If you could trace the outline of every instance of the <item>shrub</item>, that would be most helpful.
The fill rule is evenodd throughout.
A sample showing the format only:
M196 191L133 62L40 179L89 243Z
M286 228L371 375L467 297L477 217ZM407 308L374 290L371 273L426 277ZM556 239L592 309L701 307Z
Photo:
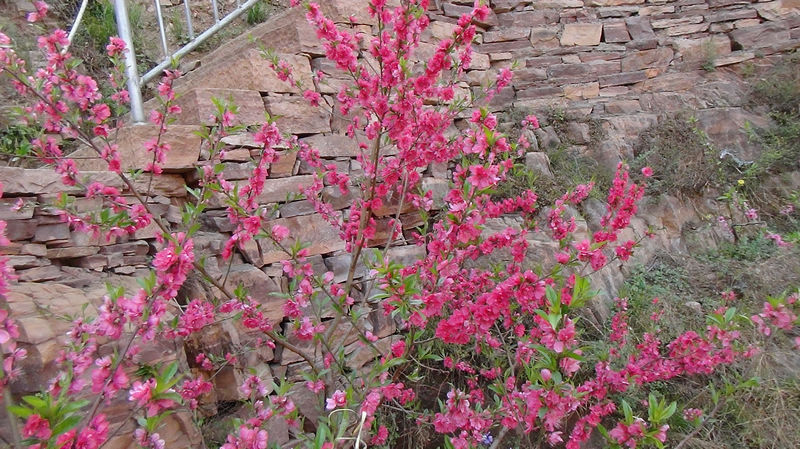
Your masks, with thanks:
M705 135L697 129L692 120L680 116L668 117L644 131L634 149L634 160L631 165L634 172L638 172L647 165L653 169L654 175L649 187L652 192L699 196L703 189L717 179L717 161L715 155L711 154L709 143Z

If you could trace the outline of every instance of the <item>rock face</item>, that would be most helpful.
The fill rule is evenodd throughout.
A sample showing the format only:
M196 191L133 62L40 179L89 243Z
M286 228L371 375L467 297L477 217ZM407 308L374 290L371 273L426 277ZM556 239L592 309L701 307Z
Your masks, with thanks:
M491 13L481 22L471 66L460 89L477 91L501 69L519 62L511 87L487 106L494 111L527 110L542 114L553 105L584 120L566 126L561 138L553 125L526 135L532 144L523 162L541 177L553 177L546 152L567 146L610 169L633 156L632 145L644 129L658 122L660 116L689 108L697 109L698 124L714 141L743 160L752 160L756 150L747 140L744 124L765 125L764 119L743 108L744 96L736 74L746 64L767 64L774 55L800 47L800 1L731 0L493 0ZM345 136L351 118L309 105L302 95L306 88L322 94L322 104L336 105L336 94L349 77L322 57L326 52L298 8L280 15L220 47L198 68L175 82L183 112L161 140L171 145L162 177L140 176L133 182L159 216L169 224L177 223L188 200L186 187L197 183L196 167L208 164L208 151L193 131L210 124L214 98L233 101L239 108L235 124L258 125L268 112L281 128L318 151L323 161L346 171L355 182L363 173L358 142ZM0 167L6 198L0 199L0 220L7 220L6 234L13 244L3 250L20 278L3 301L20 324L23 345L30 354L14 394L28 394L44 387L54 372L54 363L68 327L54 315L95 314L104 293L103 280L136 288L135 279L145 275L156 246L156 226L108 242L71 229L46 205L63 192L75 196L75 207L87 213L100 207L96 198L86 198L83 187L62 185L61 177L50 170ZM283 251L267 239L242 243L229 262L222 259L222 249L234 228L226 217L225 197L215 196L208 201L195 247L205 258L207 271L230 287L245 286L278 329L284 317ZM272 211L267 223L285 225L291 232L288 246L296 239L309 242L308 253L315 272L332 271L337 282L347 278L351 261L337 230L306 200L293 194L314 183L314 169L298 161L295 154L283 147L257 201ZM227 351L248 349L252 356L247 361L262 377L298 376L304 367L296 356L257 346L259 336L229 324L218 324L189 342L161 342L143 353L143 362L176 361L187 365L202 349L222 358ZM659 248L684 249L681 232L713 208L698 204L699 216L672 197L648 198L633 226L641 234L648 225L658 230L637 256L645 259ZM470 10L471 0L431 2L429 26L415 60L424 62L432 54L436 40L451 36L456 18ZM250 158L259 154L259 146L248 133L223 138L222 171L229 182L241 186L253 170ZM157 133L154 124L122 127L117 139L125 170L143 168L153 157L142 148ZM128 196L132 194L92 149L77 150L80 183L103 182ZM368 33L375 21L363 12L364 1L336 0L323 2L323 12ZM170 448L200 447L199 434L187 415L172 415L161 432ZM218 397L205 399L209 414L215 413L217 402L241 400L236 386L245 373L231 367L216 378ZM432 191L434 204L440 208L450 187L448 166L436 164L422 173L424 189ZM391 343L396 327L378 309L366 314L382 348ZM279 79L257 46L274 47L300 86ZM554 248L542 233L530 237L530 263L550 263ZM390 259L409 262L425 256L424 248L405 245L401 238L387 254ZM605 205L592 203L577 218L583 233L595 231ZM358 194L357 186L344 195L333 185L322 191L339 214ZM613 293L623 276L621 270L595 274L596 287ZM367 362L370 356L345 332L339 338L360 365ZM394 208L381 213L376 245L388 241L388 219ZM126 400L108 405L110 415L120 423L130 410ZM408 236L420 219L408 206L400 217ZM294 391L300 411L313 418L313 398ZM590 151L594 136L588 122L594 121L607 137ZM492 221L491 227L520 226L513 217ZM108 447L131 447L130 437L117 437ZM315 82L311 69L326 72L325 82ZM356 278L367 275L367 266L355 266ZM0 413L0 437L7 428ZM104 343L103 351L117 350L112 343ZM208 295L218 293L198 290L191 294Z

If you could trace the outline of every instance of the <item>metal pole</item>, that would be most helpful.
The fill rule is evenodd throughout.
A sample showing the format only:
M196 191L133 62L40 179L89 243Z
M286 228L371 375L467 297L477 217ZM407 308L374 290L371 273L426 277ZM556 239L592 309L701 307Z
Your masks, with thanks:
M184 6L187 24L188 36L190 40L195 38L191 14L190 4L189 6L189 0L184 0Z
M163 18L161 9L160 0L154 0L156 14L157 18L157 22L159 27L160 37L162 46L163 56L165 58L169 57L169 52L168 47Z
M120 38L125 42L127 49L125 56L125 63L126 75L128 79L127 84L130 100L131 113L134 123L140 123L144 122L144 116L143 105L140 87L140 78L138 73L135 54L126 4L125 0L114 0L114 7L118 33Z
M217 0L211 0L213 11L213 15L216 23L219 23L220 20L219 17L218 7Z
M82 2L75 20L68 36L69 44L65 47L65 51L72 42L78 30L85 11L88 4L88 0L83 0Z

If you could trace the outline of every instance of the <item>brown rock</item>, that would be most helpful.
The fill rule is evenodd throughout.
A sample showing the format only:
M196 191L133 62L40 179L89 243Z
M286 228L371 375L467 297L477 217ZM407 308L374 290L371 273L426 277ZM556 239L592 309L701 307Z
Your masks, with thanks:
M540 8L550 8L554 9L559 8L579 8L584 6L584 0L538 0L535 5Z
M747 4L752 3L748 0L708 0L708 5L713 8L719 8L733 5L742 4Z
M612 114L628 114L638 112L642 111L641 110L640 102L637 100L622 100L606 103L605 108L606 112Z
M677 36L689 34L699 33L705 31L709 28L709 23L700 23L698 24L690 24L682 25L671 27L667 29L667 34L670 36Z
M354 140L344 135L338 134L333 134L325 135L320 134L308 137L301 139L301 141L318 150L321 157L356 157L359 153L358 143Z
M630 17L625 20L628 32L629 32L633 40L648 40L656 37L653 28L649 19L645 17Z
M6 221L7 220L24 220L32 218L34 214L34 208L36 199L28 197L29 198L4 198L0 199L0 220ZM18 199L22 201L22 208L17 208Z
M47 265L49 266L38 267L25 270L19 270L15 273L18 275L18 279L23 282L39 282L55 280L62 278L64 274L58 266L52 265Z
M638 11L639 16L649 16L665 14L669 14L675 12L675 6L671 5L661 5L659 6L648 6L639 8Z
M491 53L512 52L527 49L531 47L531 42L527 39L522 40L515 40L485 43L478 46L477 51L481 53Z
M334 282L342 282L347 279L349 270L352 260L352 255L349 253L328 257L324 259L326 265L329 270L334 273ZM357 264L354 273L354 278L359 278L365 275L367 270L366 266L363 262Z
M535 27L531 29L530 38L531 44L535 50L546 50L558 48L560 44L558 37L558 27Z
M520 88L527 87L539 81L545 80L548 78L546 69L542 68L524 68L514 72L514 76L513 80L515 87ZM478 85L486 85L483 82L479 82ZM489 77L484 78L487 80L492 79Z
M672 49L668 48L658 48L656 49L634 52L622 59L621 64L621 70L624 72L631 72L652 67L665 67L669 65L672 60L674 53Z
M714 66L717 67L740 63L746 61L750 60L755 58L755 53L746 51L737 51L721 57L714 59Z
M655 20L651 20L651 25L654 29L658 29L675 27L683 25L692 24L698 24L703 22L703 16L683 16L674 18L670 18Z
M473 8L471 6L456 5L448 2L443 4L444 14L449 17L460 18L462 15L471 13ZM482 21L475 21L476 24L485 28L492 27L499 25L498 19L494 11L490 11L490 12L486 19Z
M16 270L27 268L37 267L49 265L50 263L48 260L28 255L14 255L6 257L7 264Z
M72 322L55 319L46 319L40 316L38 306L46 307L53 313L61 316L80 314L85 304L90 304L86 309L87 316L94 316L94 309L85 291L58 284L48 284L25 282L10 285L6 300L12 316L16 318L20 324L21 336L19 341L27 343L36 344L58 337L63 337L72 326Z
M68 186L63 184L61 176L50 169L26 169L18 167L0 167L0 177L4 185L4 195L19 194L27 195L50 194L63 192L68 193L79 193L83 191L83 186ZM85 185L94 181L115 187L122 188L122 183L115 173L108 172L81 172L80 179Z
M603 41L611 43L622 43L630 41L631 39L626 26L625 22L611 22L603 24Z
M470 65L470 70L487 70L491 67L490 63L490 59L489 55L484 54L476 52L472 54L472 59Z
M483 43L487 43L509 41L528 39L531 32L531 28L517 27L510 27L506 28L501 28L496 31L490 31L483 34Z
M775 22L766 22L760 25L737 29L731 32L730 36L736 49L755 49L767 47L782 42L791 40L790 32L786 27L779 23Z
M246 162L251 161L250 150L246 148L236 148L234 149L227 150L220 154L220 158L222 162ZM229 136L222 139L223 143L227 143L226 139L233 136Z
M186 171L192 169L200 154L200 137L194 134L199 129L195 126L179 125L171 125L161 137L161 142L170 145L170 149L166 154L166 161L161 165L164 170L171 171ZM126 126L119 130L117 141L122 170L141 169L153 160L153 154L146 151L144 146L147 141L157 137L159 132L159 126L150 124L136 124ZM82 148L73 153L73 157L82 157L88 159L75 159L80 170L90 170L103 171L107 170L107 163L98 157L96 152L90 148Z
M450 190L450 183L446 179L427 177L422 180L421 185L423 192L432 192L433 208L438 210L444 206L444 198Z
M37 221L35 220L8 220L6 223L5 236L12 242L25 240L29 240L35 236Z
M392 344L400 339L400 336L394 335L389 337L384 338L377 341L371 346L364 345L363 343L357 342L345 347L345 353L349 354L347 362L348 367L355 369L359 369L371 361L390 351Z
M280 216L285 218L292 217L300 215L307 215L315 213L315 209L313 204L306 200L303 200L286 203L280 205L279 210Z
M701 78L696 72L685 72L683 73L671 73L662 75L649 79L642 84L641 88L643 91L656 92L676 92L690 89L696 86Z
M706 21L714 23L715 22L733 21L734 20L754 18L758 17L758 13L755 9L744 8L743 9L727 10L720 11L713 14L706 15Z
M551 170L549 158L545 152L530 152L526 154L525 161L525 167L531 170L539 176L542 176L552 178L553 174Z
M642 4L646 2L643 0L586 0L586 6L606 7L613 6L631 5Z
M41 244L22 244L19 253L25 255L31 255L40 257L44 257L47 253L47 249L45 245Z
M235 105L238 110L233 125L251 125L263 123L265 119L265 111L263 101L259 92L252 90L208 88L194 88L177 99L176 104L182 108L182 112L176 118L176 123L182 125L210 125L214 124L213 116L218 113L217 106L213 103L214 99L224 104Z
M340 188L337 186L325 186L322 191L322 199L333 207L334 210L340 210L350 206L354 199L361 196L361 191L356 187L349 188L347 192L342 193Z
M762 22L758 19L745 19L732 22L733 29L745 28L758 25ZM727 31L731 31L728 28ZM794 39L794 36L791 37Z
M560 41L562 46L592 46L597 45L600 43L603 27L602 23L577 23L573 24L566 24L562 33Z
M266 107L271 116L276 117L276 123L282 132L293 134L311 134L327 132L331 132L330 121L330 114L320 107L312 107L303 97L265 97L265 103Z
M529 10L501 13L497 15L500 27L513 27L538 26L558 23L560 18L557 10L543 9L538 10Z
M280 287L276 281L254 266L248 264L232 265L224 286L230 291L239 286L243 287L253 299L262 305L261 312L275 324L281 321L284 316L282 306L285 300L275 294L282 292Z
M568 122L566 129L566 135L568 139L571 143L581 145L589 143L591 140L591 132L590 127L587 123L572 122Z
M759 17L769 21L774 21L782 19L793 13L797 13L800 8L800 0L778 0L774 1L769 1L752 5L756 8Z
M451 23L438 20L430 21L429 27L423 32L422 39L428 42L452 38L457 26L455 23Z
M556 64L549 67L547 73L548 73L548 77L559 81L566 79L571 79L585 77L591 77L595 75L591 67L587 64L579 64Z
M726 36L723 35L719 36L712 36L696 39L692 39L678 38L671 41L673 46L680 55L684 61L703 61L712 60L719 56L725 55L731 53L731 40Z
M256 142L252 133L247 132L243 133L233 134L221 138L221 142L232 147L257 148L262 148L263 144ZM223 161L229 160L244 161L250 160L250 154L248 150L246 157L243 153L234 153L230 150L227 150L226 153L222 158Z
M299 89L291 83L279 79L269 60L257 48L251 48L235 53L231 53L224 59L217 61L211 61L215 64L205 64L198 70L189 74L187 78L187 86L202 86L207 88L230 89L244 89L259 92L284 93L298 93L313 85L311 67L308 57L296 54L280 53L276 55L279 60L287 62L291 68L293 78L301 83L303 88ZM267 45L271 48L275 48L280 41L274 40Z
M46 257L49 259L62 259L83 257L95 254L99 251L99 247L83 247L79 246L77 247L53 248L48 249Z
M36 229L34 237L34 242L48 242L56 240L68 240L70 236L69 224L64 223L57 224L40 225Z
M344 249L344 242L339 238L338 231L317 214L278 219L267 223L265 228L270 229L274 225L281 225L287 227L291 233L290 238L283 242L284 247L291 247L295 240L310 244L307 249L309 255L322 254ZM286 259L286 253L279 249L269 240L264 239L259 241L264 265Z
M760 151L760 146L751 142L745 129L746 125L758 128L767 128L770 124L769 120L761 116L746 111L740 108L713 108L697 112L698 126L705 132L716 147L735 154L740 159L746 161L756 160Z
M300 175L296 176L283 178L269 178L264 181L264 186L262 192L257 198L257 202L262 205L271 203L284 202L300 195L300 188L305 187L309 187L313 182L313 175ZM217 194L210 200L208 205L213 208L222 207L225 203L225 197L221 194ZM233 181L232 183L240 186L246 184L246 181Z
M634 72L629 72L609 75L601 76L599 80L600 87L617 86L621 85L634 84L646 80L648 75L643 71L638 71Z

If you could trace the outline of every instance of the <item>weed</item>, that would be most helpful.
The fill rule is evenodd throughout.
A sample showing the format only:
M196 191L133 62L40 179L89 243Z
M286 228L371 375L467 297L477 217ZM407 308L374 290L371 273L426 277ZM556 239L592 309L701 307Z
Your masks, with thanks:
M182 44L189 42L190 38L184 24L184 19L181 14L176 12L169 18L170 28L174 39L177 43Z
M709 259L714 260L728 260L753 262L765 260L773 256L776 252L777 248L773 241L760 235L752 237L744 237L737 243L725 242L721 244L717 250L708 255Z
M565 188L571 189L580 184L594 182L595 186L590 195L591 197L605 200L604 196L611 185L612 174L600 167L596 160L562 146L547 152L553 176L541 176L536 172L521 163L515 164L505 181L499 186L494 195L495 198L507 198L515 196L526 190L533 190L538 196L537 204L541 206L549 206L562 196Z
M795 52L776 65L762 77L753 82L750 100L752 104L767 105L774 112L789 114L798 114L798 104L800 104L800 52Z
M646 166L653 168L654 176L648 184L648 191L655 193L698 195L714 179L717 171L716 158L710 154L710 145L706 136L698 130L693 120L684 116L679 115L667 118L645 130L634 148L635 157L631 167L634 174Z
M272 3L265 0L261 0L253 5L247 12L246 21L247 25L256 25L265 21L274 13L276 8Z
M745 181L743 192L750 204L759 209L762 216L781 217L780 210L792 201L779 187L770 189L764 188L765 183L779 179L782 174L791 172L800 168L800 104L800 52L788 56L759 78L753 78L750 105L769 107L773 125L765 129L747 128L751 141L763 148L758 158L743 169L736 167L736 176ZM789 223L784 220L778 220L779 230L786 232L797 231L797 223Z
M628 298L629 324L637 335L643 332L655 332L661 341L667 341L684 331L704 324L706 315L722 306L733 307L745 314L759 309L768 295L777 295L788 285L800 285L800 260L797 249L779 249L766 238L743 239L737 244L724 244L717 250L695 256L659 254L649 264L634 269L620 290L620 296ZM757 341L770 347L755 357L719 371L714 376L714 384L723 385L723 398L715 416L705 422L702 429L688 440L685 447L700 449L747 448L765 448L786 449L800 447L800 384L796 374L800 366L800 360L787 336L771 337L766 343L754 328L742 328L738 341L745 345ZM654 384L653 389L669 400L674 400L688 408L699 408L707 414L716 407L712 398L702 392L706 385L693 379L682 378ZM692 432L693 425L685 421L677 413L669 423L677 438L671 441L672 446ZM721 300L719 292L735 291L737 299L731 303ZM626 394L628 402L644 399L642 395Z
M701 67L707 72L711 72L716 71L716 61L718 56L718 52L716 46L712 40L707 40L703 45L704 58L704 62Z
M32 149L31 140L38 137L41 133L41 129L22 124L11 124L0 129L0 160L4 161L12 165L18 165L24 162L30 154Z

